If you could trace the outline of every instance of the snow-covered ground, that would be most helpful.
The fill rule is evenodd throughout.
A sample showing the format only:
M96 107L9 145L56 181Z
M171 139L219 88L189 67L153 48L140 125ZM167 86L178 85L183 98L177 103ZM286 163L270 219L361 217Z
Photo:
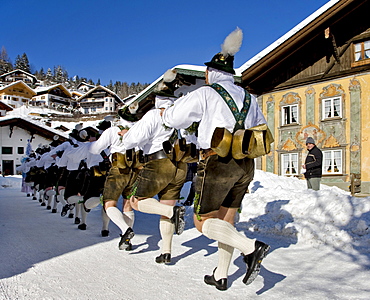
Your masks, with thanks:
M246 286L241 282L246 269L239 252L235 250L229 273L229 290L220 291L203 283L203 276L211 273L217 262L217 243L199 234L193 226L192 217L192 208L187 208L186 229L182 235L173 237L173 262L169 265L157 265L153 259L159 254L160 239L157 216L136 212L134 246L133 252L118 251L119 231L115 224L110 223L110 237L100 237L101 223L99 206L89 213L87 221L88 227L86 231L79 230L72 219L60 216L60 206L56 215L20 191L21 178L17 177L0 177L0 299L217 299L370 299L370 198L356 198L337 188L324 186L318 191L307 190L305 181L283 177L256 170L255 178L250 187L251 193L244 197L242 213L238 216L237 229L247 235L271 244L271 253L264 259L260 274L251 285ZM189 188L188 182L182 192L185 198Z

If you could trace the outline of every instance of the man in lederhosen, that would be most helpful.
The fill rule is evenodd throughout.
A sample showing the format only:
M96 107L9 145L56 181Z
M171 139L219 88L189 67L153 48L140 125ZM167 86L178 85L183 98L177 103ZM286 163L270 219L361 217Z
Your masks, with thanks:
M129 164L126 157L126 148L122 140L124 135L132 124L123 120L126 126L120 125L111 127L105 130L97 141L92 144L90 148L90 152L95 155L99 154L104 150L109 148L111 160L112 164L110 168L104 184L103 195L103 209L102 214L103 218L107 217L120 228L121 232L118 246L120 250L132 250L132 245L131 240L134 236L133 227L135 216L132 210L130 203L127 199L131 191L132 186L136 179L139 166L135 154L133 157L133 161ZM98 205L97 199L91 198L85 202L86 208L90 209ZM118 201L122 194L123 200L123 206L122 210L117 208ZM108 228L102 231L102 237L109 234Z
M242 31L238 28L229 35L222 46L222 51L214 56L211 61L207 63L206 78L207 85L199 88L176 101L174 105L163 111L163 120L166 126L177 128L187 128L194 122L199 122L198 133L198 142L201 149L201 155L197 173L196 188L196 195L194 203L194 221L196 228L209 238L218 241L218 266L214 270L213 274L204 276L205 283L214 286L220 290L226 290L228 270L231 261L234 248L240 250L247 265L247 271L243 280L244 284L250 284L258 274L261 261L268 251L270 246L246 237L234 228L234 217L254 176L254 160L249 158L239 159L234 159L229 151L225 157L218 156L211 148L211 142L213 134L216 128L225 128L230 132L235 132L237 122L232 110L237 112L244 113L244 122L239 122L240 128L247 129L266 122L254 96L250 96L244 89L234 84L234 71L233 66L234 54L239 51L242 40ZM217 87L227 95L227 100L216 89ZM233 110L225 101L230 101L234 103Z
M144 158L144 165L138 176L137 182L135 183L134 194L131 198L131 204L133 208L139 211L151 214L156 214L161 216L159 226L162 239L161 250L161 254L155 259L157 263L162 263L169 264L171 260L172 238L174 233L181 234L184 229L184 219L185 207L175 205L180 197L180 192L186 178L187 164L183 162L177 162L169 158L163 148L163 143L168 142L174 133L174 129L163 126L160 114L160 108L165 108L173 104L175 98L170 83L175 81L176 74L171 69L165 73L163 80L157 89L155 103L155 108L147 112L125 135L123 141L127 148L139 147L143 150ZM153 198L157 194L160 201Z

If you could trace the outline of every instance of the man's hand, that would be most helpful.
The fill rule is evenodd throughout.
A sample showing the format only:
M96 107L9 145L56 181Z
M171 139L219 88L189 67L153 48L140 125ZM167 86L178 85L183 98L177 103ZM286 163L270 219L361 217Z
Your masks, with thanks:
M118 135L123 136L129 131L126 129L124 129L120 131L119 130Z

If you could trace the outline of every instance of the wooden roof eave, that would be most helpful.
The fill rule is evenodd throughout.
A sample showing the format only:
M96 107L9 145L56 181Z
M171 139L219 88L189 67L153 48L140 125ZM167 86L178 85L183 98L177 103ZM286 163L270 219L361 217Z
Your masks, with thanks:
M344 0L339 2L319 16L308 25L303 28L280 45L242 72L242 85L245 86L261 77L268 72L276 68L277 65L300 49L320 34L324 34L324 29L340 20L338 19L330 23L331 18L337 14L338 12L344 10L349 4L357 2L354 0ZM356 7L362 5L362 1L359 1ZM347 14L351 12L348 10Z
M22 128L27 131L32 135L37 134L45 138L50 139L52 140L53 138L57 133L48 130L38 125L28 121L21 118L10 118L12 119L1 120L0 118L0 127L9 126L16 126ZM65 141L67 140L64 136L60 135L60 140L64 142Z

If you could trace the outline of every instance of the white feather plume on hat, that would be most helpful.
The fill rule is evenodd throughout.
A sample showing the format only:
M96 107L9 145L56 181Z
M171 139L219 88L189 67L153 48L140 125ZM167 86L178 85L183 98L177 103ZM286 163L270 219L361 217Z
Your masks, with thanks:
M221 46L221 52L225 57L230 56L228 55L233 56L239 51L242 44L243 37L243 33L241 29L238 27L226 37L223 44Z
M138 102L134 102L130 104L128 108L131 114L136 114L139 107L139 103Z
M75 128L78 132L79 131L83 128L83 124L81 123L77 124L76 123Z
M175 80L177 74L176 70L174 70L170 69L166 71L163 76L163 82L171 82Z
M79 132L79 137L84 140L88 137L88 134L86 130L82 130L80 131Z

